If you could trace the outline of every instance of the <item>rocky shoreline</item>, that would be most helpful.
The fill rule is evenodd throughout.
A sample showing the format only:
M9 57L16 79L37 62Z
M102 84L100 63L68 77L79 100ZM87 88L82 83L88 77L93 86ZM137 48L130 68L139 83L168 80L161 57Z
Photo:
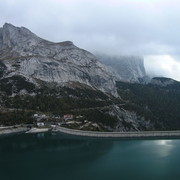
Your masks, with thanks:
M19 133L25 132L29 129L28 128L27 126L8 126L10 127L6 126L8 127L0 127L0 135L4 135L8 134Z
M12 126L0 127L0 135L12 134L17 133L37 133L46 132L51 130L51 128L38 128L34 127L30 128L28 126L24 125L15 125L17 126Z
M50 128L32 128L29 130L25 132L28 133L37 133L46 132L50 131Z

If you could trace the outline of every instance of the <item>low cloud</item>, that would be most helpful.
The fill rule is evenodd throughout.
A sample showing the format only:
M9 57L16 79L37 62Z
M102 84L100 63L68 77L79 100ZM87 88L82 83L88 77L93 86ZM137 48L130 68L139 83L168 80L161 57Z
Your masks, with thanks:
M180 4L180 0L97 0L31 0L8 0L0 2L1 11L0 13L1 17L0 22L1 27L6 21L17 26L25 26L42 38L57 42L68 40L72 41L78 46L92 52L105 53L112 55L137 55L144 56L147 71L150 72L158 73L157 67L163 62L171 68L172 66L171 62L167 57L171 58L176 66L179 67L179 49L180 35L179 37L180 25L179 21L180 13L179 8ZM179 76L180 73L179 68L172 69L172 73L168 69L164 70L161 66L159 70L160 74L174 77L180 80ZM171 74L178 74L176 76Z
M176 72L180 72L180 62L176 60L176 59L169 55L152 55L150 56L146 56L145 59L145 64L147 73L152 76L163 76L172 78L180 81L180 74Z

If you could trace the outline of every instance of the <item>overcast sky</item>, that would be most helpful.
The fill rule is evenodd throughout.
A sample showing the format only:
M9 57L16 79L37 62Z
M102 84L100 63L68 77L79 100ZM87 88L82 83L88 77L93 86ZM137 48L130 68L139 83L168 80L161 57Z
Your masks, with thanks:
M151 74L171 77L180 80L180 7L180 0L0 0L0 26L2 27L5 22L8 22L16 26L22 26L26 27L39 36L48 40L58 42L68 40L73 41L78 47L83 48L94 53L98 52L113 55L139 55L144 57L147 72Z

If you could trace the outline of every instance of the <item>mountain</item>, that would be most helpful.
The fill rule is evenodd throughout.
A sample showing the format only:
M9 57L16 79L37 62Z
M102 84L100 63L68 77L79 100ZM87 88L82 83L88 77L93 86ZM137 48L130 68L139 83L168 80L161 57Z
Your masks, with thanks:
M10 78L19 76L24 79L28 82L32 83L37 86L39 85L39 81L50 83L56 83L62 86L75 86L80 83L85 86L93 89L97 89L114 96L117 96L114 77L113 73L110 68L99 62L95 56L89 52L84 50L77 47L70 41L58 43L54 43L40 38L29 30L23 27L16 27L10 24L6 23L0 30L0 57L1 79Z
M154 77L154 79L153 77L149 83L155 85L164 87L171 86L176 85L174 84L179 84L178 81L174 80L170 78L160 77Z
M33 118L34 113L47 118L42 120L47 123L64 123L63 115L73 115L73 120L67 121L64 126L69 128L98 131L130 131L153 130L171 130L180 129L180 83L172 79L160 77L156 77L151 80L147 77L144 67L143 59L138 57L130 56L113 57L107 56L96 57L88 51L79 48L69 41L58 43L50 42L39 37L24 27L17 27L6 23L0 30L0 125L31 124L36 123L36 119ZM99 58L103 62L98 62ZM57 119L54 117L62 117Z
M97 124L99 130L121 131L147 129L151 129L152 125L144 121L143 117L139 117L133 112L127 111L121 108L122 101L117 91L116 82L119 79L111 68L99 62L95 56L89 52L79 48L69 41L58 43L50 42L39 37L24 27L17 27L6 23L0 30L0 107L0 124L9 125L13 125L17 123L33 123L32 114L38 112L52 114L58 114L62 115L67 113L71 113L75 115L82 115L84 118L83 123L87 121ZM84 128L88 130L97 128L96 126L86 125L84 123Z
M146 73L144 65L144 61L143 58L136 56L114 56L98 54L96 55L101 62L109 66L115 71L117 76L120 81L131 82L131 83L138 82L142 82L143 78L146 77Z

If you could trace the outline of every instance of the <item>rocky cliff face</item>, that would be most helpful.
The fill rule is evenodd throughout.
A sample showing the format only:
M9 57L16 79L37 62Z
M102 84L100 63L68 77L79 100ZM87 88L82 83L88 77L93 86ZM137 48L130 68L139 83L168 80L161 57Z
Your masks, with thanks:
M14 77L12 76L19 75L25 77L29 81L37 84L38 80L57 83L60 85L67 85L72 82L76 82L84 84L94 89L98 89L104 92L112 95L117 96L115 84L114 76L111 69L99 62L94 55L84 50L77 47L71 42L67 41L67 42L56 43L50 42L40 38L34 34L29 30L23 27L19 28L7 23L0 29L0 57L1 65L4 69L1 78Z
M113 56L101 55L97 55L97 56L100 60L100 61L113 68L113 69L116 73L120 81L131 82L141 82L142 78L143 78L147 75L146 74L144 66L144 62L143 58L136 56Z

